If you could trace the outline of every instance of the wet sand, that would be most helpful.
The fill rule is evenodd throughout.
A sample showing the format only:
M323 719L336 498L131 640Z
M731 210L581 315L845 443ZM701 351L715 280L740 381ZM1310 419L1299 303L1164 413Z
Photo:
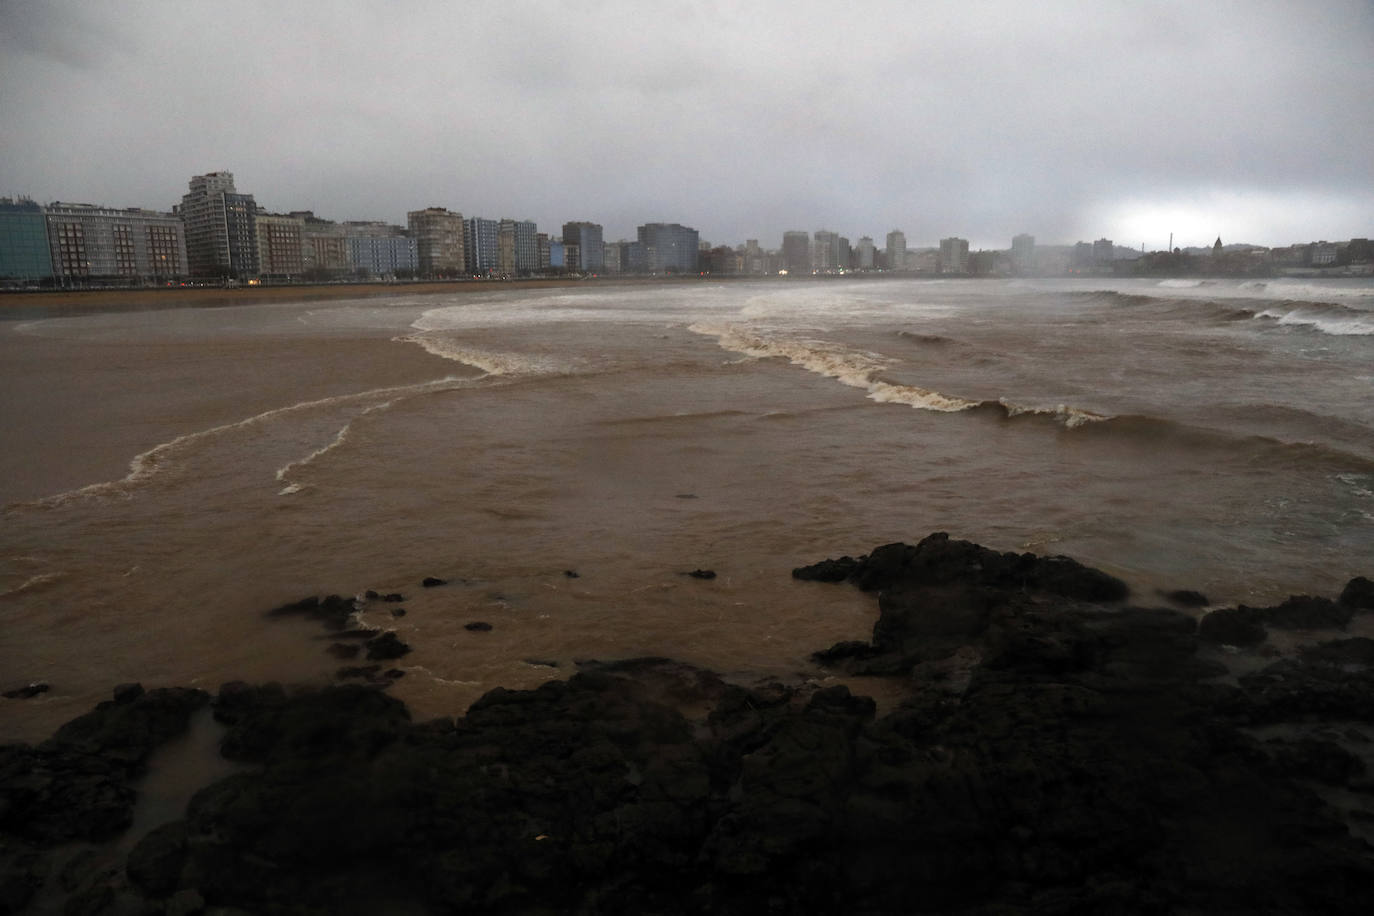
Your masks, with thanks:
M160 308L243 305L280 301L318 301L430 294L461 294L523 288L553 288L589 282L624 282L620 281L585 281L573 279L540 279L536 280L473 280L401 283L355 283L238 287L234 288L188 287L43 291L0 291L0 312L16 309L78 310L112 308Z

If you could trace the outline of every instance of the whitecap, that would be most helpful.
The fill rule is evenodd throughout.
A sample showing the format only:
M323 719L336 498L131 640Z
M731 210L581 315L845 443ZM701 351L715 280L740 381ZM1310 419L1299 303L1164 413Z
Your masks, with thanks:
M432 355L479 369L489 376L522 376L560 374L569 370L547 356L536 356L507 351L488 350L469 346L455 339L435 334L425 333L393 338L396 341L416 344Z
M694 333L715 337L722 348L757 358L784 358L794 365L865 391L869 399L879 403L900 403L916 409L949 413L965 411L982 406L983 402L916 386L892 383L879 377L879 373L890 366L893 361L870 352L854 350L831 342L813 339L772 336L735 325L718 325L701 323L688 326ZM1019 405L1000 398L997 402L1009 417L1024 415L1047 416L1071 428L1110 419L1105 415L1067 405L1046 408Z

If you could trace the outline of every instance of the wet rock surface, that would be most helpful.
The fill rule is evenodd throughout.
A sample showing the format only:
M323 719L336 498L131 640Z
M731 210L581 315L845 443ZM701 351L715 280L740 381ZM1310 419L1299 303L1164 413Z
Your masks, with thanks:
M1374 728L1374 666L1367 639L1331 640L1226 684L1193 618L1176 610L1128 607L1119 581L1066 559L1000 554L938 535L915 546L888 545L861 559L816 564L804 577L876 591L879 614L871 641L842 643L817 656L826 664L887 673L909 685L908 698L886 713L845 686L728 681L713 673L662 657L578 664L578 672L530 691L490 690L460 718L414 723L403 704L367 683L299 690L277 685L225 684L213 701L214 717L226 728L220 752L245 768L198 791L181 818L146 833L115 869L70 867L67 912L403 913L932 913L966 914L1365 913L1374 894L1374 854L1319 792L1336 792L1374 802L1358 741ZM0 905L17 911L36 882L55 888L50 850L98 821L117 831L121 791L174 721L158 710L207 698L140 692L68 725L40 748L0 748ZM30 756L52 753L79 753L91 790L34 800ZM1316 737L1256 738L1255 730L1297 721L1327 729Z

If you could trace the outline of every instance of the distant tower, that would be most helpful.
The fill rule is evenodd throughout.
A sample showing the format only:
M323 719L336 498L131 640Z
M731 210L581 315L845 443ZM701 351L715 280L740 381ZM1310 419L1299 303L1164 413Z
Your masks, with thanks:
M411 211L407 214L407 224L410 237L415 239L419 272L424 277L455 276L465 272L464 233L462 213L453 212L441 207L430 207L423 210Z
M201 278L228 278L245 279L258 273L258 248L255 221L256 205L252 195L236 193L232 172L220 171L193 177L189 183L189 193L183 196L179 214L183 221L190 276Z
M1014 268L1019 272L1026 272L1030 270L1034 262L1035 236L1023 233L1013 237L1012 241L1011 254Z
M900 230L895 229L887 234L885 248L889 270L904 270L906 266L906 258L907 252L905 234Z
M806 232L793 230L784 232L782 249L784 265L789 274L809 274L812 267L812 252L810 234Z
M1220 257L1223 252L1222 242L1219 236L1218 236L1214 244L1212 251L1214 257Z

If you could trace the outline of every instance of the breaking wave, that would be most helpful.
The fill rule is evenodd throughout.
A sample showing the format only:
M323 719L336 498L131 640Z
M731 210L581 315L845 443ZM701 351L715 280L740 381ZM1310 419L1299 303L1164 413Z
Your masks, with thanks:
M1315 300L1277 300L1266 297L1244 298L1175 298L1127 293L1109 290L1098 290L1073 294L1108 306L1127 307L1165 317L1210 320L1226 322L1249 320L1257 320L1285 325L1306 326L1322 333L1339 336L1374 336L1374 311L1352 304Z
M394 338L396 341L416 344L432 355L473 367L490 376L518 376L566 374L568 368L547 357L512 352L487 350L466 345L450 337L429 333L422 333Z
M1006 400L980 401L946 394L922 387L894 383L881 378L882 371L890 367L892 361L878 355L822 340L768 336L733 325L694 324L688 328L695 333L715 337L722 348L756 358L782 358L799 367L866 392L869 399L879 403L900 403L916 409L950 413L982 408L1000 410L1006 417L1041 416L1053 418L1070 428L1107 419L1103 415L1065 405L1048 408L1019 405Z
M1023 405L1006 398L976 400L948 395L933 390L887 382L879 374L893 362L873 353L854 350L828 341L773 337L736 326L699 324L688 328L696 333L715 337L723 348L758 358L784 358L794 365L865 391L870 399L880 403L899 403L927 411L980 413L1007 420L1036 420L1052 423L1090 437L1107 437L1120 441L1134 441L1146 449L1165 447L1180 451L1205 451L1215 456L1215 460L1293 468L1320 467L1331 472L1374 472L1374 459L1317 441L1290 442L1271 437L1189 425L1165 418L1133 414L1108 415L1069 405L1049 407Z
M1314 328L1323 333L1338 336L1374 336L1374 312L1333 303L1285 303L1279 307L1265 309L1256 313L1255 318L1272 320L1282 326L1304 326Z

